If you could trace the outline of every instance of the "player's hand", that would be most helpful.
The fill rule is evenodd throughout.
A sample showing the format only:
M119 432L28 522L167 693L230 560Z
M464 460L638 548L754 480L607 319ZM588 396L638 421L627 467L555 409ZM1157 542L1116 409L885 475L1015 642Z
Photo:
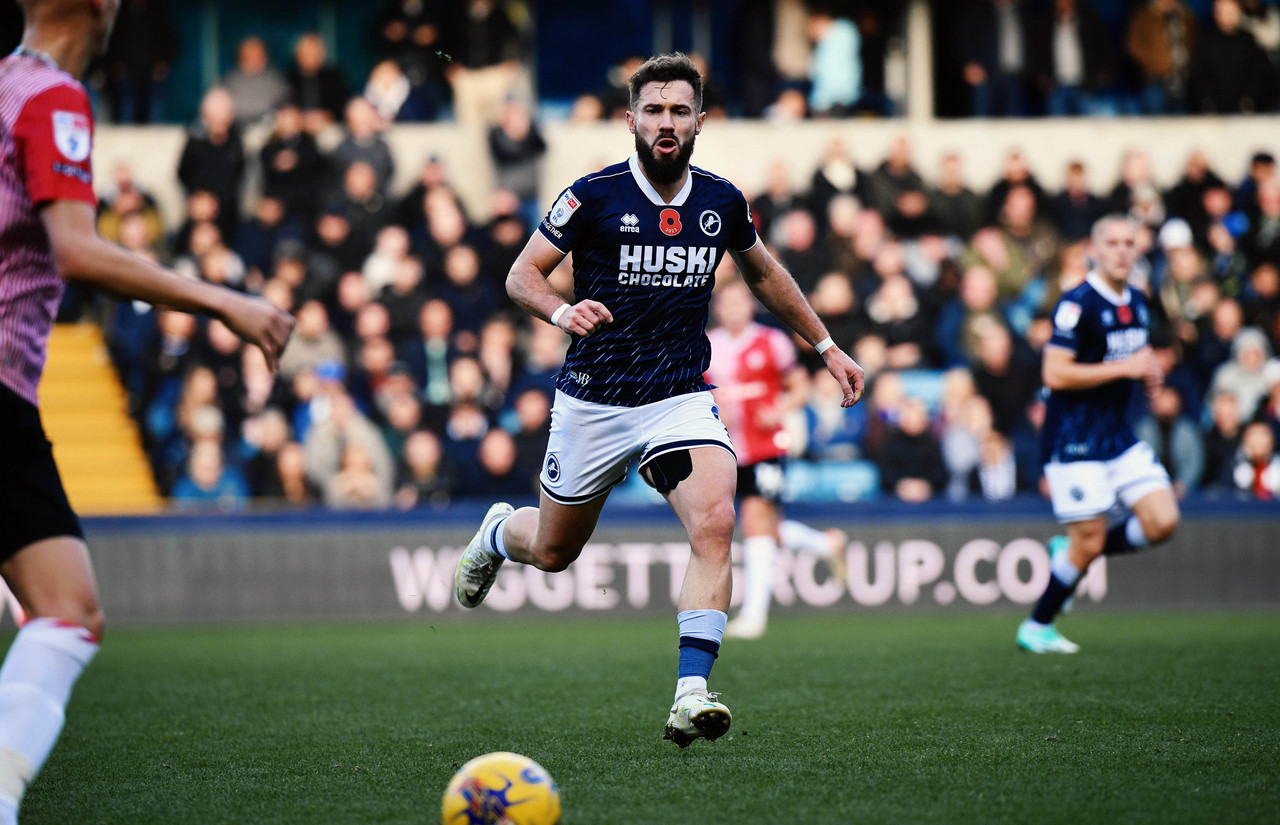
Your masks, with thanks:
M840 405L845 408L851 407L859 401L863 394L865 387L865 377L863 368L854 361L837 346L832 346L822 354L829 372L838 380L844 395Z
M562 330L576 336L586 337L592 334L603 325L612 323L613 317L609 310L601 303L587 299L573 305L561 315L557 324Z
M292 316L262 298L231 292L222 314L222 321L242 339L259 347L262 351L271 370L275 371L282 353L293 332L295 322Z
M1137 380L1141 380L1149 386L1152 379L1160 380L1160 367L1153 350L1149 347L1144 347L1121 361L1120 361L1125 377Z

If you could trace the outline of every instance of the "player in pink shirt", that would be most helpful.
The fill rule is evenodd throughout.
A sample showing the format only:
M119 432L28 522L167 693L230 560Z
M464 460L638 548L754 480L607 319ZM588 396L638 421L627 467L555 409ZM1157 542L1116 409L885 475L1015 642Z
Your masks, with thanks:
M77 78L106 43L120 0L19 0L27 20L21 47L0 62L0 524L0 573L28 616L0 666L0 825L15 823L21 796L44 762L62 730L65 706L76 679L97 651L104 624L93 572L80 523L69 505L37 410L37 391L55 314L67 279L123 297L217 317L248 342L260 346L273 369L292 332L293 319L266 301L207 283L188 280L126 252L97 236L91 161L93 120L86 94Z
M739 614L726 628L726 634L738 638L757 638L765 632L771 599L773 571L779 545L822 555L835 576L844 579L846 534L837 530L820 531L797 521L782 519L781 505L789 440L783 423L793 370L797 369L795 345L783 331L755 323L756 301L748 287L742 281L731 281L717 288L713 302L714 328L707 332L711 345L711 361L704 377L717 388L712 392L733 444L738 464L737 493L739 497L746 579L743 602Z

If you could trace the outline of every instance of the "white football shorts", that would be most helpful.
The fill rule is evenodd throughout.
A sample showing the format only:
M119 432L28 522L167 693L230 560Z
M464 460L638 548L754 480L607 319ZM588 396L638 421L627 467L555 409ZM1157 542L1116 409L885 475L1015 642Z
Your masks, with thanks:
M709 390L689 393L638 407L610 406L576 399L557 390L552 408L549 441L540 476L541 487L551 500L565 504L581 504L600 496L625 479L628 466L633 459L639 458L641 466L656 457L676 450L707 446L721 447L733 454L731 442Z
M1118 501L1128 508L1153 490L1171 487L1171 482L1167 472L1147 443L1139 441L1117 457L1104 461L1051 462L1044 466L1055 516L1060 523L1067 523L1086 520L1108 512Z

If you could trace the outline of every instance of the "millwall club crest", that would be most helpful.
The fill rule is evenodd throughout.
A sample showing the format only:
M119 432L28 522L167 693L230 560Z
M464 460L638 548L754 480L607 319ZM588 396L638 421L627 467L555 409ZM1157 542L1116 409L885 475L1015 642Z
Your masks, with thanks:
M571 190L565 190L550 211L548 218L551 225L557 227L562 227L568 222L572 215L580 207L580 202L574 195Z
M706 236L714 236L718 234L721 228L722 222L720 217L714 210L706 210L702 212L699 221L700 227Z
M54 143L59 152L68 160L78 164L88 158L91 150L91 125L88 117L80 113L65 111L53 111L52 116Z

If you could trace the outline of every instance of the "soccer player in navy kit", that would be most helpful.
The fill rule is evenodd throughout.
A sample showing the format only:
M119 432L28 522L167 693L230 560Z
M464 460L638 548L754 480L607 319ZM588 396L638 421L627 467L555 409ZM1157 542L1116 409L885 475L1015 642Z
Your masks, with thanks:
M730 594L730 544L734 527L735 456L703 376L711 353L705 330L715 270L727 251L762 304L816 348L844 390L843 407L855 404L863 392L863 370L833 343L790 275L772 257L755 233L744 196L733 185L688 163L703 122L701 77L684 54L650 58L631 78L627 122L637 147L630 159L574 182L557 200L513 266L506 283L509 295L529 313L555 324L574 337L557 383L548 450L541 470L541 506L516 509L505 503L494 504L460 560L455 578L458 598L467 608L481 604L506 558L555 573L574 562L591 536L611 487L623 480L630 460L639 458L641 477L663 494L689 534L691 555L679 600L679 659L676 694L663 735L683 748L697 738L715 739L729 729L731 713L706 686L723 637ZM547 277L568 253L573 253L575 302L570 305L547 284Z
M1100 555L1129 554L1171 538L1181 517L1168 475L1149 446L1135 436L1130 415L1134 392L1156 390L1164 378L1148 343L1149 310L1143 293L1129 286L1128 279L1138 255L1135 226L1126 216L1115 214L1098 219L1091 232L1090 255L1095 265L1083 284L1063 295L1053 315L1054 331L1044 353L1043 378L1049 393L1042 436L1042 458L1056 518L1066 525L1066 535L1050 539L1051 575L1046 589L1016 634L1019 647L1035 653L1075 653L1079 649L1052 625L1089 565ZM1108 528L1108 515L1117 501L1131 512Z

